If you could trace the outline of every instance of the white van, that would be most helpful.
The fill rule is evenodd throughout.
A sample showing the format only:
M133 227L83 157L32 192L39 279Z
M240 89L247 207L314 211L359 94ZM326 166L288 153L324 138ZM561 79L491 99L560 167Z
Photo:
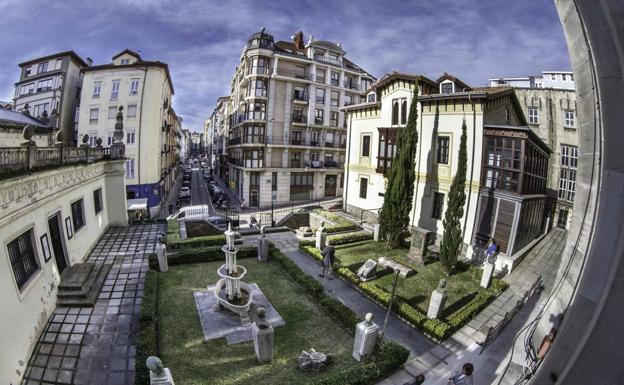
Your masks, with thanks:
M169 220L174 220L172 219L180 220L184 219L199 220L206 220L210 218L209 205L196 205L192 206L187 206L180 208L180 210L166 218Z

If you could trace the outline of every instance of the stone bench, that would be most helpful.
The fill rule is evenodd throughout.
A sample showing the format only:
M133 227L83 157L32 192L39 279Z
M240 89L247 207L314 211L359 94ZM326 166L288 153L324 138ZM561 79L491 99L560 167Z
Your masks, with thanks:
M385 268L389 268L393 270L398 270L401 277L406 278L416 273L415 271L403 265L388 258L384 257L378 257L377 263L380 267Z

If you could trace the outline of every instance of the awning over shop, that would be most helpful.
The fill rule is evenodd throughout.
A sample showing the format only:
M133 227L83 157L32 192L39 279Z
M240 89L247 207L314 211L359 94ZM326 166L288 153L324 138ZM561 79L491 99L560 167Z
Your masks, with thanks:
M147 203L148 199L146 198L141 198L137 199L127 199L127 209L128 211L135 210L146 210L147 208Z

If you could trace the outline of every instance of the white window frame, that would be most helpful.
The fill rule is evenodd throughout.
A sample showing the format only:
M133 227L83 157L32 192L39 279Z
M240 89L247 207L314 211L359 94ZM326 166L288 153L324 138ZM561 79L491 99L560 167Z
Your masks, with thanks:
M98 81L93 83L93 93L92 98L99 98L101 94L101 86L102 82L100 81Z
M111 95L110 100L117 100L119 96L120 82L122 81L118 80L113 80L112 82L111 91Z
M135 132L127 132L126 135L126 144L134 144L135 142Z
M109 106L108 109L108 119L115 119L117 114L117 106Z
M129 104L127 108L126 117L129 118L135 118L137 114L137 110L138 110L137 104Z
M98 124L99 118L99 108L91 108L89 112L89 124Z
M573 110L568 110L564 111L564 126L568 128L576 128L576 120L575 111Z
M537 107L528 107L528 119L530 124L539 124L539 120L538 109Z
M134 179L135 177L135 162L134 158L130 158L126 160L126 179Z
M138 91L140 79L131 79L130 95L137 95L138 93Z

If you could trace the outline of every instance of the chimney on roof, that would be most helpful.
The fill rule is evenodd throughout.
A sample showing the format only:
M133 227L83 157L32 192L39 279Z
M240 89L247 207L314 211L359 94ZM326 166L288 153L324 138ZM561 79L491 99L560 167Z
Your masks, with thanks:
M93 60L89 57L87 57L86 60L86 62L89 67L93 64Z
M297 48L301 50L304 49L304 38L303 33L302 31L298 31L294 36L294 42Z

